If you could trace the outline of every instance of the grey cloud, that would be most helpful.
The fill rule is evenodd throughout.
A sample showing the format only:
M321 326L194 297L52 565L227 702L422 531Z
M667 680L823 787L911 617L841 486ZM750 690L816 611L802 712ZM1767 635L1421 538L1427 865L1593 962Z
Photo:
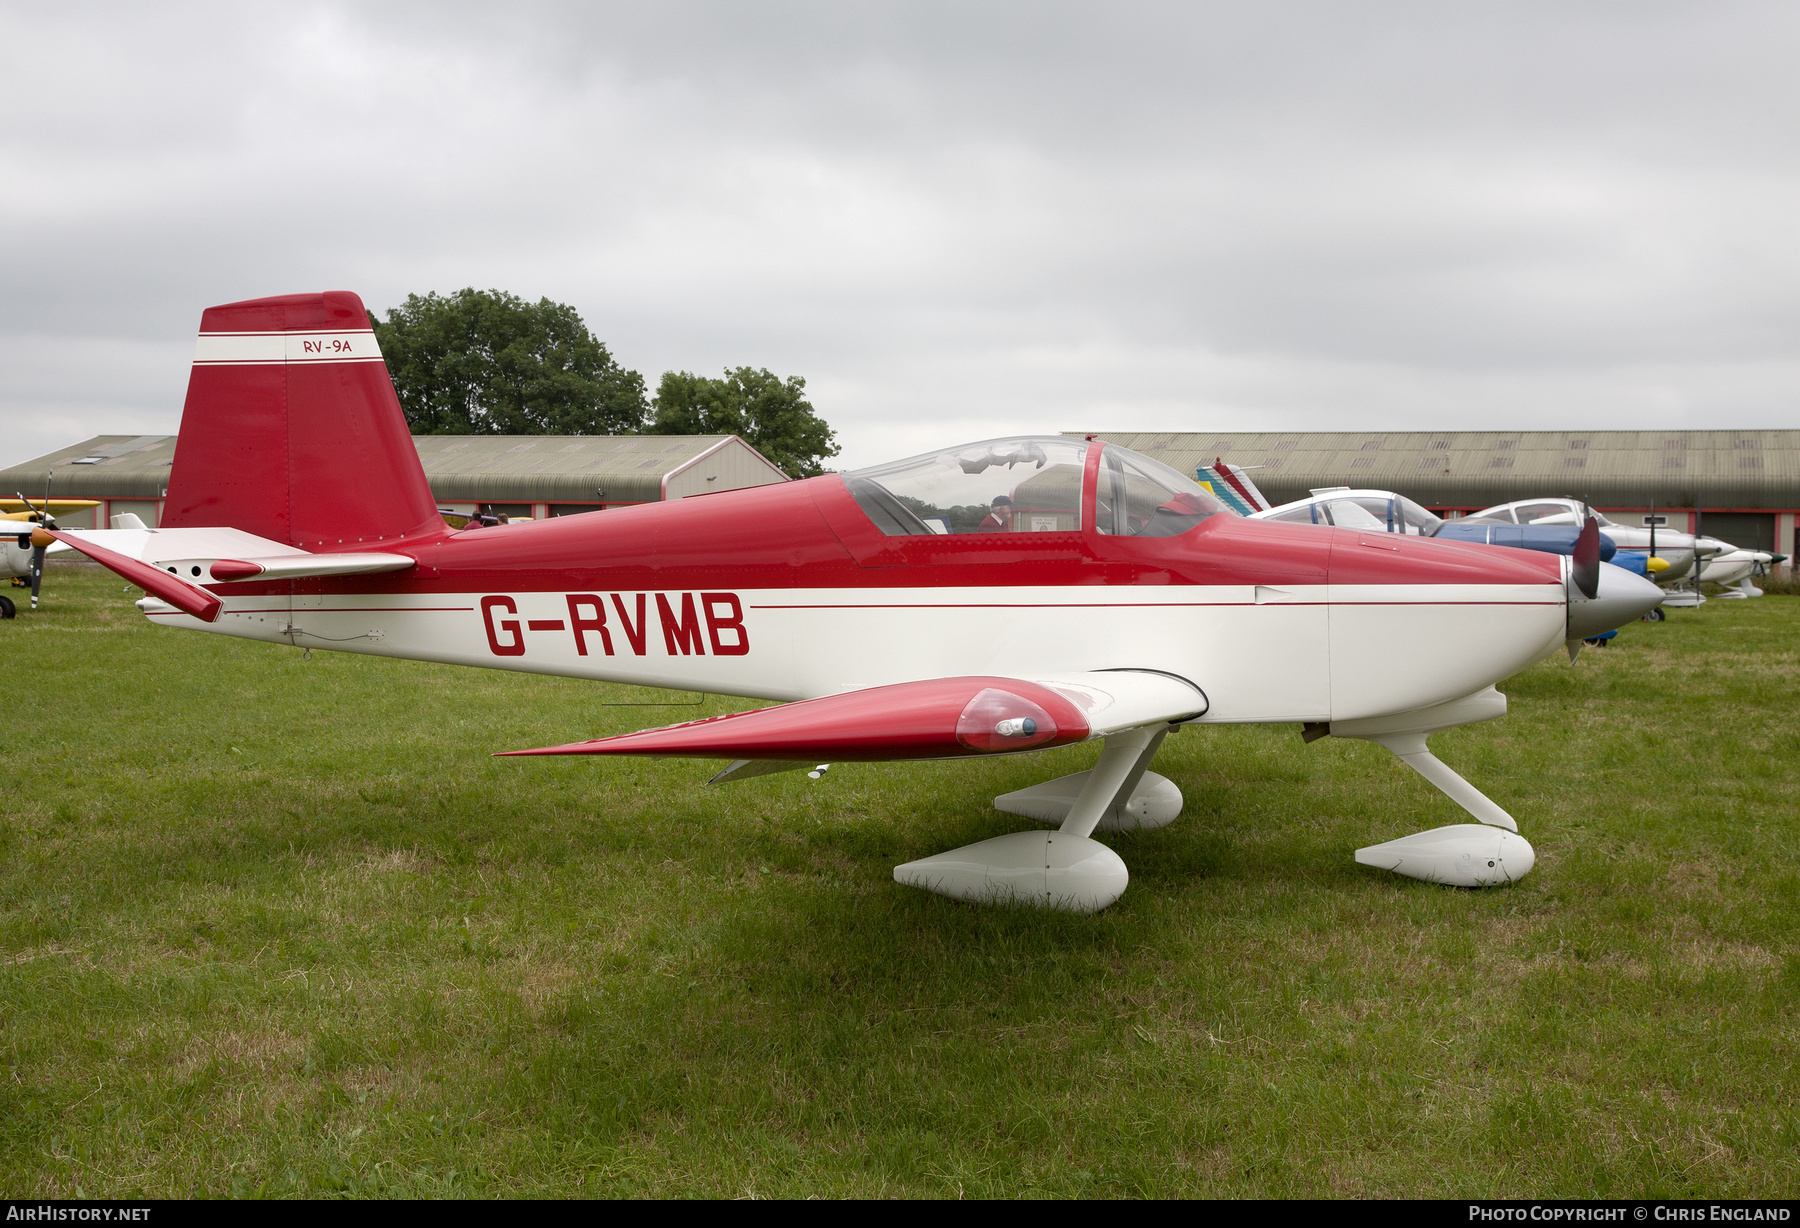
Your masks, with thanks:
M378 309L413 291L485 284L574 302L622 360L649 373L747 362L805 375L851 461L985 430L1519 423L1788 424L1800 385L1795 55L1800 15L1778 5L1319 5L638 5L13 8L0 13L0 264L11 292L0 304L0 404L11 422L6 457L31 455L42 430L174 429L188 337L206 304L322 286L357 289Z

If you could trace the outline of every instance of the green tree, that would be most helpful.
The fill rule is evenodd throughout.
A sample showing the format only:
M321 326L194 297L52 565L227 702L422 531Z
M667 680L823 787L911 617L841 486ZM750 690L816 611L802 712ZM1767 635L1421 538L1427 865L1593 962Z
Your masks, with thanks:
M804 397L805 379L794 375L784 381L767 370L741 367L727 370L721 378L697 376L685 371L664 373L654 400L654 416L648 431L657 434L736 434L791 477L811 477L825 472L821 462L840 453L833 431Z
M534 305L506 292L467 288L448 295L409 295L403 305L388 310L386 322L369 315L409 425L413 434L627 434L640 430L648 411L642 376L619 365L571 306L542 299Z

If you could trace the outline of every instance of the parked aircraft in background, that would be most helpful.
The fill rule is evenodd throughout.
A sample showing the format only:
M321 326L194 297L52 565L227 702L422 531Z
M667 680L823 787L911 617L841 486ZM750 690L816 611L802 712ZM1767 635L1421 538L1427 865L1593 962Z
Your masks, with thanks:
M1234 465L1217 458L1213 464L1200 466L1196 475L1203 487L1223 500L1233 510L1246 517L1270 508L1269 502L1252 480L1246 467Z
M0 574L11 578L12 585L19 588L29 583L32 609L36 609L41 588L43 564L48 554L68 550L67 544L47 540L40 542L34 541L34 533L41 528L55 528L55 515L98 506L97 501L64 499L31 501L21 495L13 499L0 499ZM0 594L0 620L16 617L16 605L10 597Z
M1348 527L1542 551L1555 554L1571 554L1580 531L1577 526L1522 526L1497 534L1493 523L1472 524L1462 520L1444 520L1407 497L1385 490L1332 487L1313 490L1309 497L1251 514L1251 518ZM1601 541L1601 561L1609 561L1616 550L1612 543Z
M1712 536L1701 536L1700 542L1718 548L1718 552L1702 562L1698 578L1702 582L1736 587L1717 595L1723 599L1761 597L1763 591L1754 585L1753 578L1768 574L1770 567L1786 560L1785 555L1750 549L1741 549Z
M1102 741L1096 767L994 799L999 809L1058 826L999 837L896 867L896 880L965 900L1016 899L1087 911L1109 906L1127 887L1125 864L1092 833L1167 824L1182 808L1179 788L1149 770L1163 739L1195 724L1279 723L1383 745L1479 819L1359 850L1358 860L1430 880L1480 886L1519 878L1535 860L1512 817L1429 753L1430 733L1504 714L1495 684L1569 639L1592 634L1601 569L1597 529L1568 557L1241 518L1193 480L1149 458L1105 443L1051 436L988 440L851 472L609 512L458 532L446 526L433 501L359 298L330 292L231 304L205 311L161 526L147 531L53 531L148 592L139 607L157 623L300 646L760 697L779 706L519 753L672 756L726 761L715 782L832 762L986 757ZM1640 582L1641 609L1661 596Z
M1602 533L1622 551L1663 558L1669 566L1653 576L1658 585L1671 585L1686 579L1693 573L1696 557L1705 558L1721 552L1722 543L1702 545L1694 536L1659 528L1618 525L1573 498L1540 498L1517 501L1481 510L1470 515L1464 522L1548 526L1578 526L1591 514L1600 521Z
M51 517L97 506L99 501L82 499L55 499L29 498L22 495L12 498L0 498L0 518L13 520L34 519L42 515L47 506Z
M1410 499L1391 491L1339 487L1314 490L1309 497L1250 514L1252 519L1320 525L1510 548L1573 556L1583 530L1572 525L1544 526L1442 519ZM1591 607L1596 619L1603 619L1602 610L1611 609L1619 621L1598 629L1606 632L1644 615L1640 578L1661 560L1645 560L1637 566L1614 569L1612 562L1618 551L1602 533L1599 537L1600 561L1600 589Z

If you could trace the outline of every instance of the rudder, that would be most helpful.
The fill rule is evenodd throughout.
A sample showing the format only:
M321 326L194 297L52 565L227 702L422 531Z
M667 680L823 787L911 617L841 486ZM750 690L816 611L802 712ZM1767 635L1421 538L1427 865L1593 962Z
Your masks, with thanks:
M204 311L161 524L168 527L231 527L308 550L335 549L442 530L441 520L362 302L354 292L329 292L266 298L212 307Z

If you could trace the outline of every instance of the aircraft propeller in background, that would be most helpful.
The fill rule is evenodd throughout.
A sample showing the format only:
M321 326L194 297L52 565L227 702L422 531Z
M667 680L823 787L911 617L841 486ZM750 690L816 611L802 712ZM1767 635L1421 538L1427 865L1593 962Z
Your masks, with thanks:
M95 500L51 500L48 493L50 483L47 475L45 498L36 506L20 492L16 499L0 499L0 546L0 575L10 576L15 587L29 583L33 611L38 605L45 561L48 554L69 550L69 545L53 540L45 531L57 529L56 514L99 506ZM16 617L16 604L8 597L0 594L0 620Z

